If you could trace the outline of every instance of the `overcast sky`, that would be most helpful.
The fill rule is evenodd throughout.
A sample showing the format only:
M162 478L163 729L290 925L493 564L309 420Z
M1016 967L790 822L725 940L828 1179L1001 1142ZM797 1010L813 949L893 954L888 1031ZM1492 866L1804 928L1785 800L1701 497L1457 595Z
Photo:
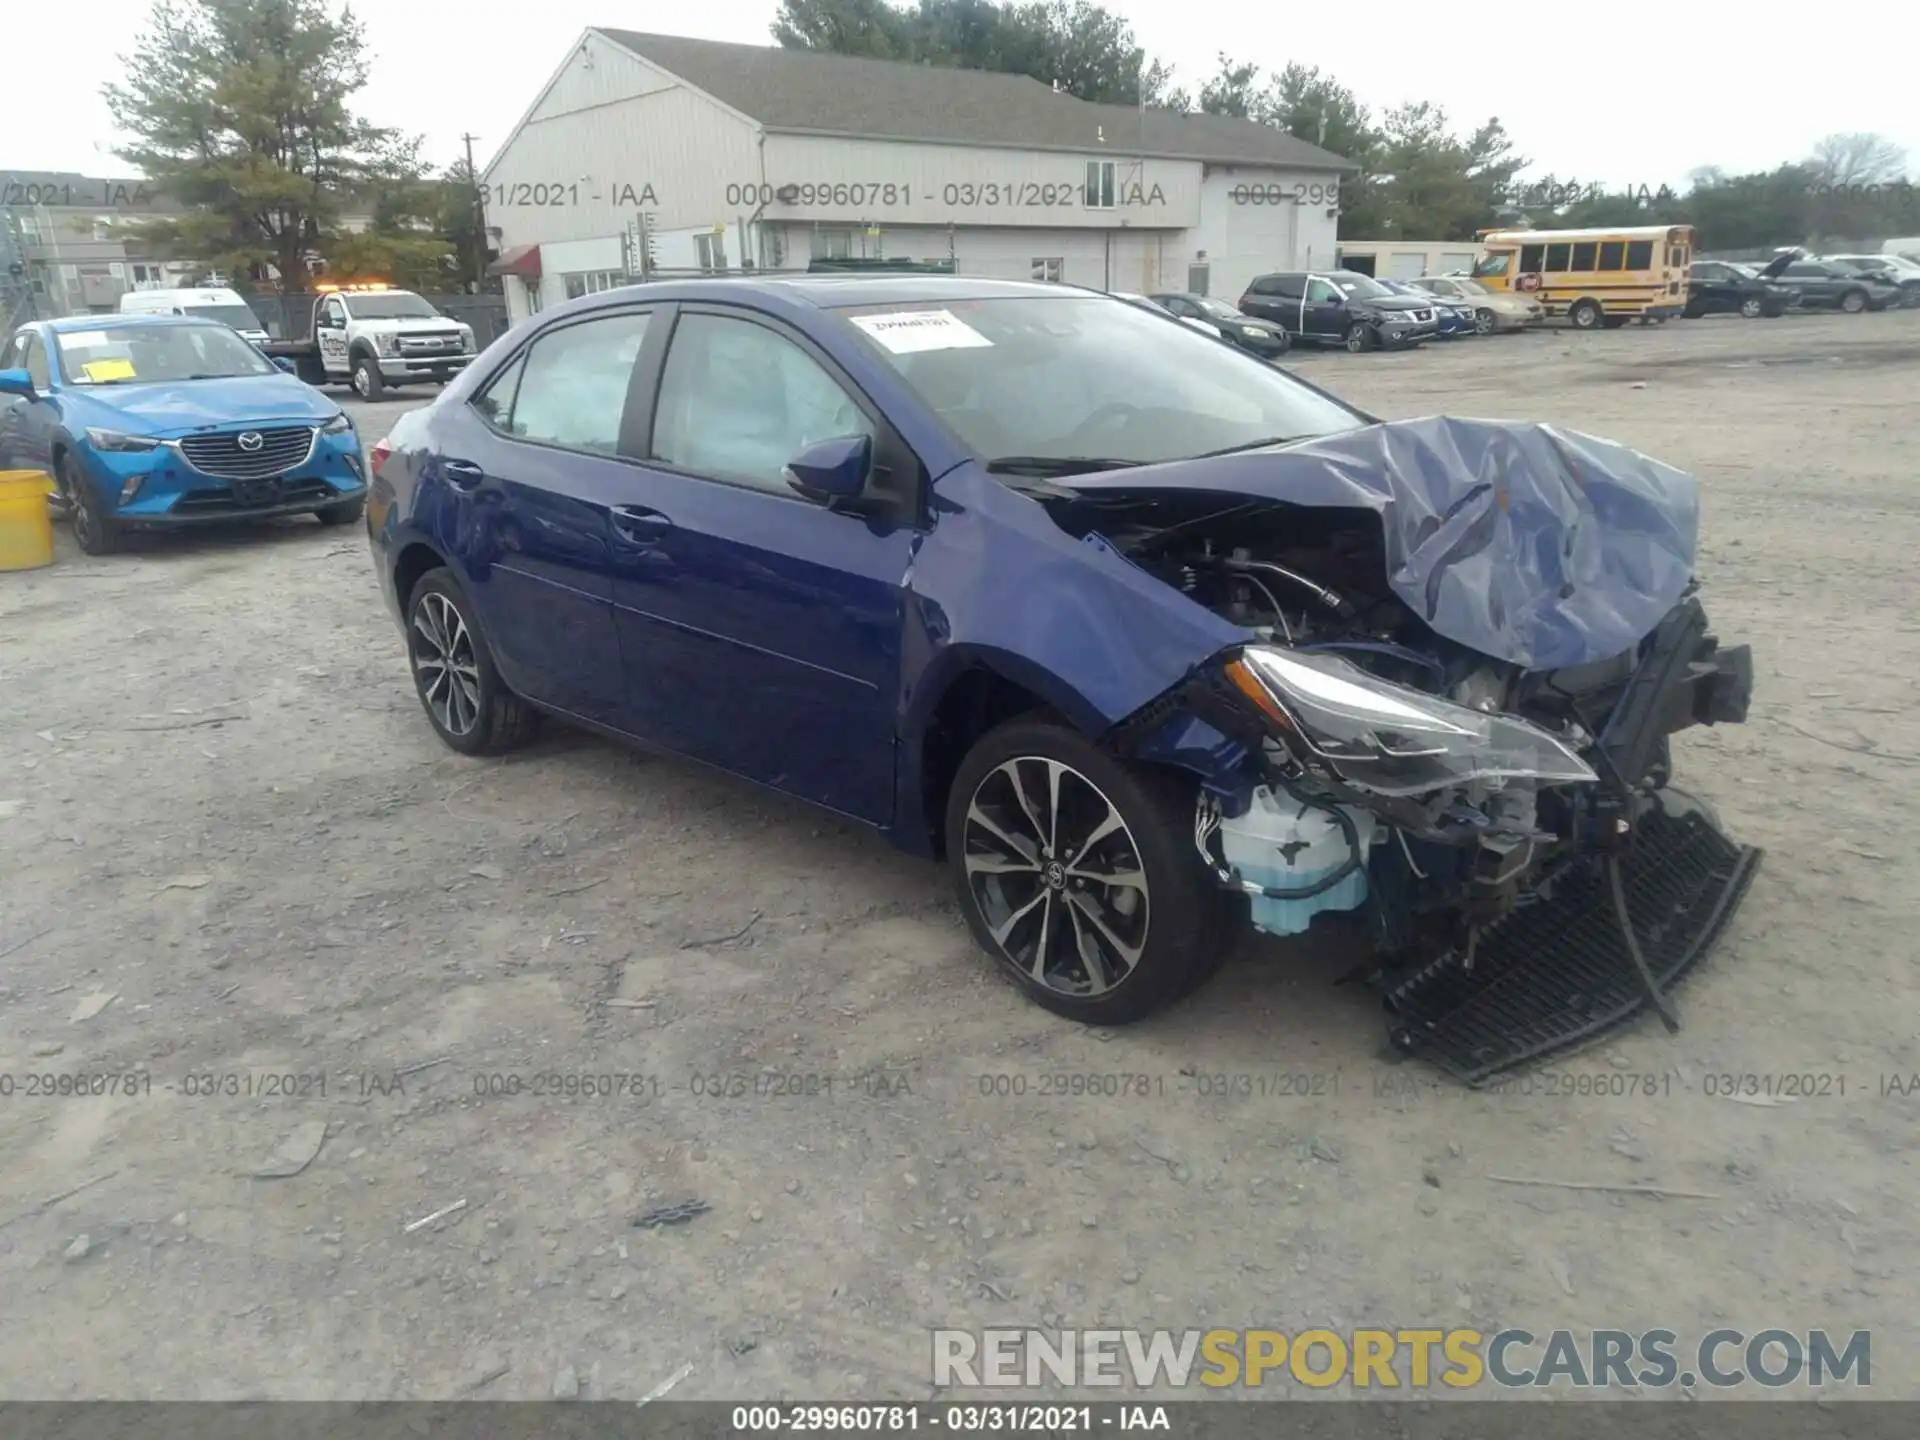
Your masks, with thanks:
M1878 131L1907 149L1910 169L1920 169L1920 111L1914 69L1920 46L1920 10L1909 0L1866 0L1841 15L1797 6L1771 25L1766 11L1645 7L1648 24L1559 27L1528 18L1525 8L1459 8L1387 0L1309 21L1295 7L1247 4L1245 0L1116 0L1150 55L1172 62L1182 83L1195 90L1215 72L1217 51L1273 69L1295 59L1333 73L1376 111L1417 98L1438 102L1462 131L1496 113L1535 169L1613 188L1682 184L1690 169L1712 163L1737 173L1803 157L1820 136L1837 131ZM549 0L491 8L484 0L357 0L373 51L373 81L360 97L367 118L425 136L428 159L442 165L459 153L461 132L472 131L483 167L584 27L599 25L745 43L766 43L778 0ZM7 32L36 63L8 67L9 112L42 119L9 126L0 144L0 167L120 175L128 171L111 153L118 138L98 89L120 73L115 53L129 51L149 12L148 0L85 0L85 43L74 43L70 24L39 4L7 20ZM1593 38L1600 55L1584 66L1569 36Z

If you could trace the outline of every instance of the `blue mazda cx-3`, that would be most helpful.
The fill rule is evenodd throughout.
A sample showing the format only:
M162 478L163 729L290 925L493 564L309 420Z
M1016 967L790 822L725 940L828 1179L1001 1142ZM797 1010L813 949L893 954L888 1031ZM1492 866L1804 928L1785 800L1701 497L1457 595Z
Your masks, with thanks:
M367 493L359 435L341 407L267 359L261 351L224 324L182 317L109 315L30 323L15 333L0 353L0 467L45 470L83 551L98 555L118 549L126 531L312 512L325 524L353 524L361 518Z

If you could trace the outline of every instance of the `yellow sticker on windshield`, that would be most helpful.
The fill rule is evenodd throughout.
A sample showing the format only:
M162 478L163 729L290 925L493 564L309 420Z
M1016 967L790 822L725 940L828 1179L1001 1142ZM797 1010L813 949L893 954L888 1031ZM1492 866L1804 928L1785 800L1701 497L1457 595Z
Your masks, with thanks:
M135 368L129 358L117 357L88 362L83 365L83 370L88 380L97 383L137 378Z

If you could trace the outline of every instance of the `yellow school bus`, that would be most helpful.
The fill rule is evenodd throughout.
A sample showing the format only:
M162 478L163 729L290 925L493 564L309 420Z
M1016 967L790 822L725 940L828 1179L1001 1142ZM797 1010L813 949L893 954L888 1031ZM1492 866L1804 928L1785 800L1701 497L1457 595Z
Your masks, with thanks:
M1687 272L1695 246L1694 230L1688 225L1545 231L1488 230L1479 233L1484 253L1471 272L1487 288L1521 291L1539 300L1549 315L1565 317L1576 329L1614 328L1636 317L1652 323L1682 313L1687 296Z

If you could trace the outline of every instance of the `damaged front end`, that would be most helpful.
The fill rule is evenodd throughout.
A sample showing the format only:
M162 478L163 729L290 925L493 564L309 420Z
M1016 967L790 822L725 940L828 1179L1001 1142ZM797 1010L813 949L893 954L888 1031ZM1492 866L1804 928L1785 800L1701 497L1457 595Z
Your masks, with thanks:
M1433 583L1456 575L1396 539L1395 526L1419 523L1371 505L1378 518L1284 503L1222 506L1219 499L1107 495L1101 540L1250 633L1115 731L1115 746L1135 759L1177 764L1202 776L1193 842L1223 885L1244 896L1256 929L1298 935L1325 911L1360 918L1379 962L1369 978L1385 993L1395 1045L1471 1083L1582 1043L1651 1007L1677 1029L1668 991L1711 946L1745 893L1761 854L1729 839L1708 807L1671 785L1670 736L1694 725L1744 722L1752 689L1751 653L1715 640L1690 576L1607 584L1570 578L1510 553L1550 535L1573 557L1563 521L1515 525L1511 492L1484 485L1478 499L1497 518L1481 525L1470 558L1499 567L1505 602ZM1606 507L1606 481L1641 474L1621 465L1574 477L1582 503ZM1619 626L1638 626L1648 603L1666 606L1658 621L1610 656ZM1504 453L1508 461L1538 437L1536 426ZM1538 455L1524 479L1540 493ZM1520 467L1493 465L1510 486ZM1411 422L1489 427L1491 422Z

